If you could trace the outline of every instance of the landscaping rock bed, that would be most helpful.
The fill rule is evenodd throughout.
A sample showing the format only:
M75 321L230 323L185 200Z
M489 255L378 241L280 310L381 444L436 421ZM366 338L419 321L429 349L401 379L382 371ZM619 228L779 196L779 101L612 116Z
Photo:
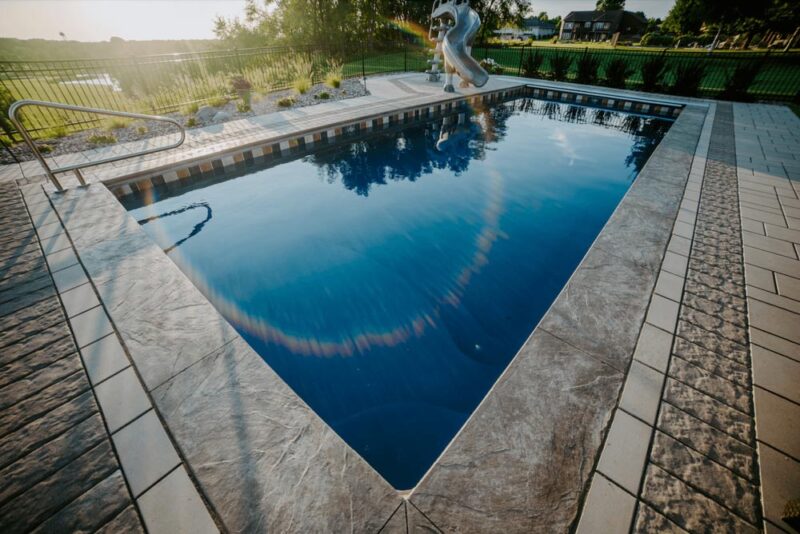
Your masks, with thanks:
M240 99L232 100L220 107L202 106L193 114L175 113L165 114L171 118L176 119L188 129L201 127L273 112L362 96L369 94L359 79L342 80L340 88L332 88L322 84L313 85L305 94L297 94L292 90L285 90L262 95L252 94L251 110L244 112L238 110L237 105L241 103ZM155 121L135 121L123 127L111 129L107 128L96 128L75 133L59 138L36 140L37 146L47 152L44 156L56 156L150 138L175 132L175 127L167 123ZM26 161L34 159L33 153L25 143L19 143L11 148L18 161ZM8 151L0 148L0 163L5 164L15 163L14 159ZM113 137L117 141L110 143L104 143L102 138ZM282 106L277 103L292 99L291 105Z

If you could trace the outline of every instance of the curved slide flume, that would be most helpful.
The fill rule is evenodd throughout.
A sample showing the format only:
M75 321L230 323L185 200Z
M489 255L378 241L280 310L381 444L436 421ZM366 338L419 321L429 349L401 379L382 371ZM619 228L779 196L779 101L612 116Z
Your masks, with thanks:
M452 68L462 80L480 88L488 82L489 75L471 55L471 48L481 23L479 15L470 7L467 0L452 0L442 2L433 9L432 18L441 18L447 16L453 20L454 26L448 30L442 43L442 51L447 67Z

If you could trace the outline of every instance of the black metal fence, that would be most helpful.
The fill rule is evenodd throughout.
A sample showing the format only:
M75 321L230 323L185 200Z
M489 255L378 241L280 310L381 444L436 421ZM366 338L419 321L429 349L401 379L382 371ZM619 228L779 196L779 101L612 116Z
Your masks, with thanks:
M716 51L712 53L703 50L693 51L669 49L660 50L600 49L596 48L531 46L512 48L481 48L473 52L478 59L492 59L505 74L521 75L574 82L703 97L748 100L767 100L791 102L800 100L800 53ZM526 72L526 67L531 67L532 71Z
M225 50L141 57L24 62L0 62L0 113L5 114L11 101L26 98L119 110L161 114L179 111L193 104L201 105L222 97L234 97L230 82L232 76L244 76L256 92L266 93L291 88L298 78L307 77L314 83L320 82L333 72L343 79L364 77L381 73L426 70L429 49L410 43L402 42L334 49L314 47L277 47L237 50ZM472 50L475 58L493 60L498 73L700 96L763 100L796 101L800 98L800 53L701 52L530 46L526 47L483 47ZM97 116L31 108L25 114L26 124L36 137L52 137L56 128L60 134L99 125ZM0 120L6 142L21 140L9 122Z
M265 93L290 88L297 78L308 78L311 83L318 83L328 74L335 70L342 79L363 76L367 60L374 64L373 56L386 50L336 49L323 49L311 47L241 49L127 58L18 62L0 62L0 90L3 102L27 98L109 109L160 114L174 112L193 104L201 105L217 98L234 96L229 82L232 76L244 76L252 85L254 91ZM33 136L47 136L53 128L80 129L97 125L99 119L94 115L60 112L30 107L24 117ZM7 136L19 141L16 132L6 132Z

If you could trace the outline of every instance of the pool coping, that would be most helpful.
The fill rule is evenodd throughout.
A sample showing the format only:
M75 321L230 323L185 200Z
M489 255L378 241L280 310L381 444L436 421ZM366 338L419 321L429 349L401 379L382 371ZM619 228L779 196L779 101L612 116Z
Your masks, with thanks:
M279 157L303 150L311 151L327 143L332 143L350 134L368 133L395 125L416 121L428 121L469 106L490 105L503 100L522 97L545 98L553 102L591 106L615 112L634 113L671 119L676 118L684 105L673 102L663 102L651 99L643 100L630 97L611 98L600 93L541 87L535 84L523 84L515 87L499 89L471 96L455 95L440 103L401 107L389 113L368 114L360 117L342 120L323 127L312 127L264 141L245 143L233 150L222 150L162 167L120 176L103 181L119 198L137 191L142 192L154 186L194 180L205 174L244 169L259 158Z
M405 525L431 523L443 529L474 530L479 525L512 531L534 527L533 514L553 529L568 530L574 522L633 353L635 344L677 214L708 105L688 103L634 182L572 276L526 342L481 403L422 481L410 492L396 492L307 407L236 334L222 317L211 318L212 328L219 328L218 347L190 358L172 376L141 374L189 467L212 507L229 530L261 526L282 530L289 525L306 530L346 528L389 531L399 521ZM278 491L247 505L258 509L248 510L230 496L242 487L222 477L213 464L213 454L197 442L205 438L192 429L200 416L207 418L202 427L209 431L217 426L219 412L199 398L219 396L221 391L206 382L207 376L218 373L221 360L234 364L282 390L278 399L256 390L253 397L278 407L289 401L295 417L311 430L302 439L327 450L325 466L336 456L351 468L334 479L306 464L279 464L283 471L277 482L289 484L283 477L312 470L316 478L305 490L294 502L287 502ZM159 255L143 231L105 189L93 186L49 197L61 215L83 262L104 297L103 287L109 287L107 308L111 316L119 314L122 335L137 365L152 359L124 326L133 324L130 315L153 310L153 303L128 302L128 295L116 295L117 283L132 292L153 293L175 283L194 305L212 315L219 314L191 283L163 253ZM592 399L602 395L607 409L597 408L593 418L557 430L577 430L580 436L568 436L570 443L582 449L581 466L574 480L567 480L569 498L557 515L543 520L540 504L527 500L522 507L508 506L518 498L531 499L514 478L520 473L526 476L524 487L530 487L532 469L548 459L534 455L525 457L523 449L544 453L528 445L507 450L475 451L501 437L475 426L504 420L496 402L508 395L513 379L525 376L533 360L559 355L550 365L562 365L559 377L547 377L568 390L590 388ZM621 357L575 330L574 325L593 325L596 333L604 331L598 321L586 320L586 314L596 317L595 310L570 305L581 296L598 298L592 286L599 274L609 279L603 293L623 298L605 302L627 315ZM160 288L130 279L140 277L142 267L151 275L163 268ZM263 429L261 422L241 420L227 430ZM509 398L528 410L537 397ZM633 292L624 290L633 276L638 282ZM489 471L506 470L490 481ZM575 368L563 367L565 361L577 362ZM247 379L237 374L236 388ZM539 413L539 420L559 419ZM639 227L646 222L651 226L646 233ZM119 267L109 275L109 262ZM608 292L615 284L622 293ZM538 431L525 438L534 442ZM536 375L524 383L536 383ZM498 489L498 477L506 482ZM308 514L309 499L315 502Z

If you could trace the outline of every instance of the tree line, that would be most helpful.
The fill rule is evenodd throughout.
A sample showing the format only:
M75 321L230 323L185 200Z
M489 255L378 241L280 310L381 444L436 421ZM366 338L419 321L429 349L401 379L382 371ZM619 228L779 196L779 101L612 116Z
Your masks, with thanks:
M369 42L379 45L383 40L414 39L427 35L432 4L430 0L248 0L243 16L231 19L216 18L214 30L217 37L241 47L251 47L275 45L294 45L339 46L357 43ZM482 22L481 37L489 36L493 30L508 25L519 25L530 9L529 0L472 0L471 5L480 15Z
M800 14L796 0L677 0L662 25L663 30L678 34L697 34L704 28L711 29L721 28L723 32L762 32L770 30L786 33L794 31L800 24Z

